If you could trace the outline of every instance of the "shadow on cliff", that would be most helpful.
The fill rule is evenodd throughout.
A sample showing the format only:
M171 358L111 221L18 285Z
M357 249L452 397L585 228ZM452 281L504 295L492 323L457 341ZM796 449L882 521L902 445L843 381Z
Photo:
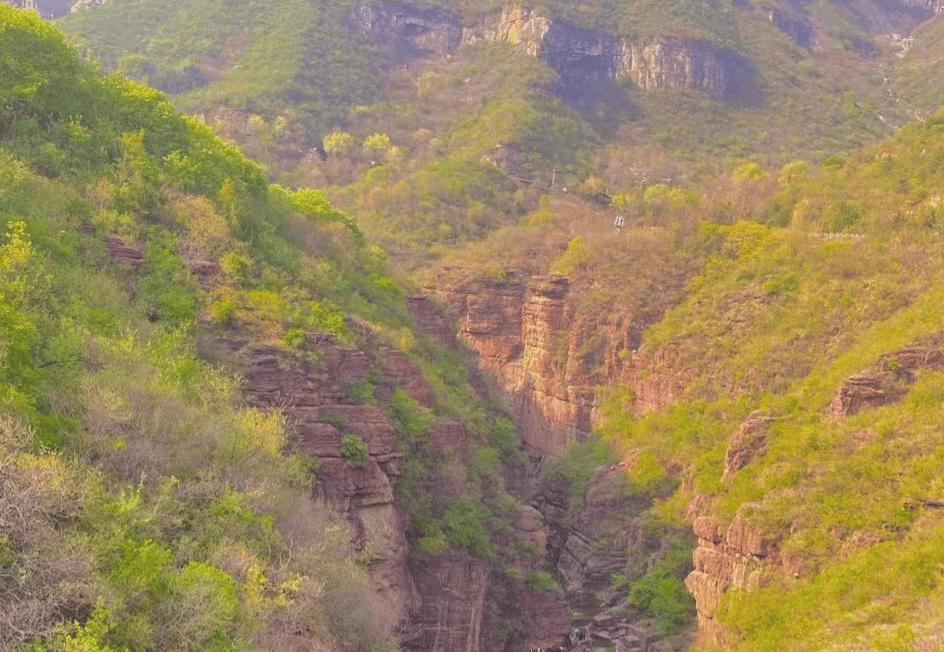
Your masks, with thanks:
M578 112L582 118L588 122L604 137L612 137L621 124L638 120L642 117L642 111L632 99L630 90L611 80L592 80L562 77L559 82L547 90L559 97Z
M765 108L768 104L768 89L752 62L746 60L732 53L733 62L729 63L731 72L727 90L722 98L724 102L738 107L755 108Z

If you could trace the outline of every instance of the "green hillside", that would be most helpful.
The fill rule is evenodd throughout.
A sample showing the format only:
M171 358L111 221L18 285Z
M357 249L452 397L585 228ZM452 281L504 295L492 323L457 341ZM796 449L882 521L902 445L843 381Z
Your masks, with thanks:
M515 542L504 520L518 505L503 489L502 464L515 459L514 428L471 390L462 357L416 333L401 285L388 276L385 253L366 242L356 223L311 189L292 191L267 183L260 168L195 120L176 113L161 93L116 75L106 77L77 57L60 32L31 12L0 5L0 103L9 108L0 119L0 515L0 648L19 651L222 650L281 650L297 639L325 650L394 650L399 643L381 629L368 574L371 553L354 550L348 525L330 505L311 499L320 461L299 452L284 406L251 407L238 369L201 360L196 349L212 340L274 346L298 365L320 362L320 352L306 345L309 332L367 353L387 345L417 361L435 397L431 408L422 407L400 389L378 399L376 370L345 399L349 405L369 404L389 415L405 459L397 492L419 556L451 550L474 557L513 560ZM460 422L469 432L469 468L461 496L441 492L438 482L452 483L462 463L429 450L429 428L441 416ZM365 463L367 446L356 434L346 434L339 453L352 468Z
M399 265L414 266L517 220L536 206L546 187L578 189L603 198L660 180L696 184L750 160L773 166L798 158L816 163L886 137L909 117L913 102L897 102L888 93L882 73L894 57L890 48L859 52L875 39L861 19L840 3L820 2L799 9L765 3L642 1L621 4L552 2L536 5L533 12L631 39L662 37L698 39L736 54L752 72L751 90L741 100L722 100L689 88L635 88L625 80L590 93L572 106L559 96L562 80L546 63L521 55L507 42L464 46L450 55L391 65L381 56L382 45L349 33L345 19L358 2L307 4L281 0L267 5L117 0L59 21L71 40L100 60L106 70L116 70L166 91L177 109L200 115L215 130L262 164L268 178L290 187L324 187L332 202L356 217L369 237L384 247ZM501 12L502 6L479 3L455 4L466 27ZM808 29L815 44L802 43L770 21L773 10Z
M939 114L907 126L892 140L816 167L797 160L777 170L744 165L723 183L683 188L657 185L614 198L629 223L623 235L613 234L609 219L577 201L554 197L543 209L443 262L428 278L494 279L515 272L565 274L576 291L568 301L577 321L664 313L642 336L640 378L658 377L679 390L665 408L638 417L631 383L614 382L600 391L605 418L598 431L616 450L651 460L657 474L676 474L678 489L652 507L653 517L680 524L695 497L725 529L738 514L777 552L771 576L758 575L761 590L729 591L715 614L730 634L723 650L918 649L939 644L940 611L944 600L940 571L944 517L941 513L941 371L935 362L905 362L909 350L928 357L939 349L942 303L940 196L944 158L944 116ZM894 389L880 390L879 406L838 417L831 405L847 379L864 372L897 378ZM749 462L723 480L732 435L751 417L769 417L763 444ZM667 617L688 598L665 582L654 615Z

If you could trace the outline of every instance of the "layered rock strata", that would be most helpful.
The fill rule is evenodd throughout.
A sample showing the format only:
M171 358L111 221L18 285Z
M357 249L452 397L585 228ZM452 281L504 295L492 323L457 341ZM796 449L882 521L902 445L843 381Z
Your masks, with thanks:
M403 641L404 647L414 652L486 652L487 635L483 630L487 584L488 563L483 560L469 559L454 553L446 553L413 565L413 572L417 588L424 598L421 605L414 612L413 623Z
M476 354L481 368L496 379L508 398L508 408L516 418L527 451L539 456L561 454L572 442L584 440L600 417L595 387L616 382L632 389L632 409L638 413L666 406L681 389L684 374L658 372L685 364L668 346L650 355L639 351L642 329L656 317L652 315L637 316L623 312L601 313L577 310L571 296L575 291L566 277L537 277L500 282L481 281L449 288L445 282L434 292L458 324L458 338Z
M481 367L498 379L510 398L510 404L528 449L539 455L561 453L572 440L581 440L589 433L594 405L588 377L578 373L579 357L572 349L569 325L572 316L565 301L570 287L566 278L556 278L463 288L440 294L459 322L459 338L477 354Z
M316 496L336 504L350 526L355 548L368 555L373 582L382 605L384 620L380 625L388 632L403 626L420 600L407 564L408 550L403 519L395 505L392 480L399 474L405 456L393 450L396 433L386 414L374 406L360 404L349 397L347 387L366 379L375 365L370 357L355 347L339 346L331 336L314 336L311 345L321 359L316 362L268 345L253 347L248 353L246 389L252 403L263 407L280 406L298 439L297 449L320 460ZM367 459L358 467L343 459L341 441L346 434L356 434L367 446ZM420 376L418 368L413 375Z
M252 344L236 339L208 339L200 343L202 357L230 364L244 373L249 404L281 409L296 440L293 447L319 460L315 496L336 506L349 524L353 543L368 567L379 604L380 626L388 633L401 632L408 649L425 652L446 652L452 650L482 651L487 562L446 553L423 565L410 566L405 517L396 506L393 485L403 468L405 455L395 450L396 431L384 411L353 398L352 387L369 380L376 397L390 396L395 388L403 388L420 404L433 405L433 392L417 365L392 348L378 347L374 353L338 343L332 334L310 334L300 353L265 344ZM466 434L463 425L448 420L434 424L431 439L445 455L462 456L466 451ZM356 434L368 449L363 463L346 459L341 447L343 436ZM444 490L462 493L462 484Z
M710 513L706 500L697 497L688 511L693 521L692 529L698 538L698 544L693 554L693 570L685 580L686 587L695 599L699 633L703 641L724 647L729 642L730 634L714 617L722 595L730 589L756 590L769 584L772 579L784 572L776 541L751 525L744 513L751 507L746 504L725 529Z
M836 393L829 407L830 414L837 417L855 414L866 407L876 407L897 401L904 397L915 378L916 372L921 369L939 369L944 367L944 333L938 333L921 339L913 344L881 357L868 369L847 379Z
M12 6L35 10L38 13L45 19L52 20L63 16L69 13L69 0L7 0Z
M718 97L732 97L748 89L753 80L753 73L748 63L735 53L706 42L669 36L633 41L577 27L566 22L537 15L530 9L513 5L505 8L499 17L490 17L477 26L463 31L462 42L467 44L482 41L503 41L515 44L522 53L544 59L561 77L566 85L586 85L624 77L643 88L673 87L698 89Z

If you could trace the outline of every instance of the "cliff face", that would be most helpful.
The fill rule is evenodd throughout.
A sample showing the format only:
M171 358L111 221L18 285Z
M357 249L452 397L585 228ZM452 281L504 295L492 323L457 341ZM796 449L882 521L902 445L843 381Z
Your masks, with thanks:
M505 41L516 45L523 54L540 57L559 73L564 84L570 88L592 85L622 77L629 79L642 88L672 87L697 89L717 97L733 97L749 91L753 81L753 73L749 65L737 54L704 42L668 36L640 41L631 41L576 27L565 22L536 15L530 9L509 5L499 17L491 17L475 27L463 31L462 43L474 43L480 41Z
M355 9L348 17L348 26L352 31L363 33L379 44L396 63L416 58L449 54L461 45L485 41L504 41L516 45L522 54L541 58L558 72L567 92L577 92L623 76L643 88L672 87L697 89L718 97L732 98L749 90L753 82L753 71L739 55L707 43L668 36L639 42L632 42L603 33L576 27L566 22L534 14L530 9L514 6L507 6L500 15L487 17L474 27L463 29L458 15L441 9L416 7L405 3L386 0Z
M335 504L350 526L352 541L369 568L380 605L381 626L387 633L400 632L409 649L425 652L445 652L456 648L476 652L481 649L487 563L445 554L419 566L409 564L409 549L405 534L408 523L395 502L393 484L401 472L405 455L393 449L397 433L385 413L375 406L363 404L352 397L348 388L370 377L379 378L374 395L382 400L400 386L421 404L432 405L433 391L418 367L397 350L381 347L374 353L336 343L334 336L311 334L301 353L269 345L251 345L236 339L207 340L200 345L203 357L232 364L245 375L248 400L257 407L280 407L296 437L295 449L319 460L315 497ZM435 425L431 438L438 447L461 454L465 449L465 432L461 424L444 421ZM362 465L353 465L342 455L341 438L348 433L358 435L367 447L367 459Z
M455 13L441 9L429 7L423 8L401 2L385 0L368 6L362 6L349 14L348 27L353 31L365 34L380 45L395 63L401 63L417 58L448 54L459 47L462 32L460 20Z
M568 280L559 278L461 288L440 296L459 321L459 336L479 357L481 367L495 377L506 391L527 447L538 454L554 454L562 452L570 441L584 439L589 432L592 419L593 397L589 393L590 377L580 372L576 352L571 351L570 315L565 300L569 290Z
M788 572L778 551L776 541L751 525L744 513L751 507L746 505L726 528L710 515L702 515L702 510L711 511L703 500L696 499L688 511L693 521L692 529L698 538L698 545L693 554L693 570L685 580L686 586L696 601L699 635L706 642L724 646L730 635L715 618L715 612L723 594L730 589L756 590L769 584L772 579Z
M617 73L630 79L642 88L689 88L703 91L712 96L730 98L748 94L753 90L753 72L748 64L739 55L704 42L668 37L664 37L645 42L623 44Z
M404 640L404 647L415 652L451 652L457 650L465 652L483 652L486 638L483 632L488 563L483 560L472 560L450 554L444 554L415 565L414 571L417 587L425 599L414 616L413 624Z
M34 10L41 15L44 19L51 20L64 16L70 12L69 0L7 0L12 6Z
M637 352L643 327L651 320L651 316L635 316L622 313L600 314L593 311L578 311L571 300L574 292L568 279L561 277L536 277L501 283L480 282L435 292L458 322L459 338L477 354L481 368L497 379L509 398L509 408L514 414L527 449L538 455L555 455L564 451L571 442L584 440L600 417L595 387L616 381L633 388L635 410L640 413L667 405L677 390L675 382L657 372L661 367L675 364L670 351L660 351L652 356Z

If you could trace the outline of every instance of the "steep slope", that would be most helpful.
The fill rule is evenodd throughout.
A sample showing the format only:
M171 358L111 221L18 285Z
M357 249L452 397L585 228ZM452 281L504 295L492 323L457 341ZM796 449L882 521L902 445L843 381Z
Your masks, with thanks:
M633 216L622 233L611 231L611 215L578 214L574 201L561 198L431 275L436 287L453 286L443 297L461 317L460 334L514 395L526 440L541 453L559 452L587 436L587 417L622 456L629 487L616 494L629 504L616 512L624 516L646 514L652 523L687 524L698 540L686 584L697 602L700 647L748 650L930 648L940 644L939 538L944 527L939 508L940 410L940 226L938 218L942 116L903 128L895 139L815 169L796 161L781 169L775 181L760 169L744 167L723 186L621 199ZM679 574L643 575L632 566L653 553L617 543L589 525L613 508L599 503L594 487L615 468L606 465L591 483L567 472L571 489L586 500L581 516L589 549L622 551L629 605L664 616L685 604L672 587ZM551 523L567 501L549 494L536 503ZM572 394L577 378L582 412L554 408ZM566 553L556 562L563 578L574 563ZM539 421L528 422L529 406L544 406ZM656 256L659 233L674 243ZM675 283L665 269L688 270ZM647 259L629 253L644 242ZM638 531L630 519L622 533Z
M519 467L515 428L471 382L463 355L415 327L403 288L386 274L384 253L366 242L355 222L311 189L292 191L267 184L260 169L196 121L176 114L160 93L117 76L103 77L34 12L0 6L0 99L9 109L0 120L0 211L7 222L0 246L0 646L13 650L375 649L403 644L415 650L497 650L510 640L535 634L510 610L508 595L540 596L524 580L543 563L539 522L520 528L522 507L504 488ZM422 327L443 332L428 309Z

